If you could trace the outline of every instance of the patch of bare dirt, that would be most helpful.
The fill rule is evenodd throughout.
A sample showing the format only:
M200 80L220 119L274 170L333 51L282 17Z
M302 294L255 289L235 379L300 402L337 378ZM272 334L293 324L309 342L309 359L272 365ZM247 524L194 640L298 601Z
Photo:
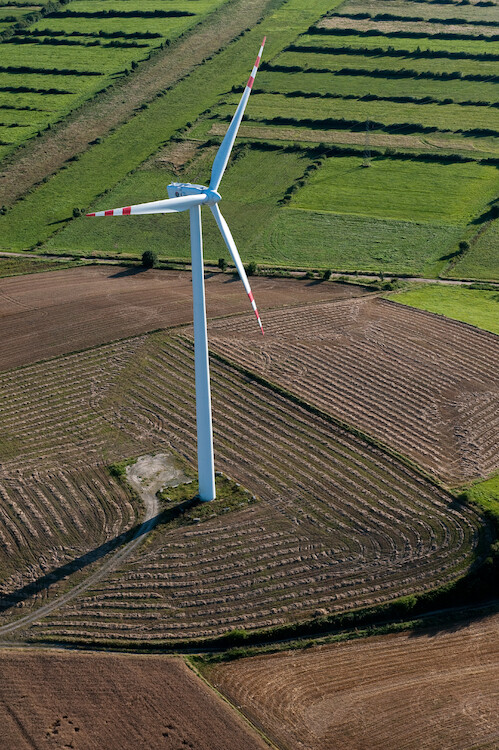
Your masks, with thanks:
M0 279L0 318L2 322L2 347L0 353L0 371L62 354L160 328L187 323L192 320L192 297L191 276L189 272L174 272L103 266L97 266ZM313 283L291 279L273 279L254 277L252 287L260 310L296 304L304 304L325 300L345 299L366 293L362 288L331 283ZM249 302L240 281L230 274L207 274L206 289L208 316L212 317L248 311L248 319L255 325Z
M95 99L84 104L58 127L52 129L41 137L30 141L24 149L16 152L0 174L0 204L10 205L46 176L54 173L70 158L83 152L94 139L107 135L109 131L129 119L140 105L151 101L158 92L173 85L209 56L231 41L244 29L254 24L267 8L268 0L241 0L231 3L229 9L223 8L197 32L193 33L170 49L156 55L148 63L141 65L136 73L121 81Z
M441 24L423 21L379 21L372 19L356 19L345 16L337 16L323 19L316 25L325 28L351 29L355 31L365 31L378 30L384 33L397 32L402 31L424 33L429 36L439 33L448 33L490 36L497 34L497 27L462 24Z
M240 125L239 136L243 137L273 140L331 143L359 144L364 145L365 141L365 133L349 131L298 129L275 128L246 125ZM400 136L388 134L379 134L371 131L369 135L371 146L387 147L422 148L442 148L464 150L475 150L473 144L454 139L431 139L424 139L414 136ZM221 135L225 133L226 127L215 123L210 130L210 134Z
M271 737L290 750L432 750L438 748L495 750L499 745L499 615L441 632L429 631L367 639L335 645L242 660L215 667L209 675L213 683L249 717L254 717Z
M174 173L182 171L186 164L194 158L199 147L199 144L191 140L185 140L183 141L173 142L169 144L156 155L149 159L141 165L141 169L164 168L173 171Z
M2 724L2 747L6 750L53 750L65 748L76 750L221 750L263 750L269 746L241 718L177 657L68 653L56 651L36 653L19 650L0 652L2 679L0 683L0 712Z

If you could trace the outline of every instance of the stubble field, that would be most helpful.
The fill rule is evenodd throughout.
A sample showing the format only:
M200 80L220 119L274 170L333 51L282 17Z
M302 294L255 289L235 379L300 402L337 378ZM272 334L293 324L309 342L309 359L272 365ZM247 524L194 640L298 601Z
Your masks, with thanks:
M50 750L66 748L77 750L122 750L126 748L147 748L151 750L218 750L222 747L240 750L263 750L269 747L248 724L190 670L181 659L161 656L145 656L70 653L51 651L40 653L4 649L0 654L2 681L0 689L0 709L2 713L2 746L11 750Z
M210 324L211 346L215 351L277 383L335 417L358 427L412 458L419 464L448 483L457 484L488 474L497 468L499 436L499 383L496 364L499 356L499 339L494 335L459 322L396 305L388 300L361 299L342 304L322 304L309 309L274 311L265 315L266 337L261 341L247 336L251 328L246 320L215 321Z
M428 631L378 638L242 660L212 668L209 674L215 685L283 747L295 750L431 750L437 748L458 748L462 750L495 750L499 744L499 725L496 708L499 695L499 617L495 616L469 624L463 623L446 631Z
M230 363L212 360L212 380L216 466L261 498L261 503L185 528L169 528L167 523L159 526L152 541L135 555L127 565L30 629L30 637L159 641L218 635L235 627L262 627L312 617L319 607L334 612L434 588L469 570L477 553L480 520L472 509L458 502L400 460L248 376L238 372ZM98 385L65 382L65 430L61 430L60 415L47 379L54 363L35 365L25 370L25 383L10 383L8 401L15 404L17 391L23 393L28 373L39 383L48 405L43 415L33 408L11 428L11 438L31 473L49 460L41 447L50 444L50 453L66 464L77 460L87 442L95 447L93 454L86 450L86 463L97 466L120 457L169 448L193 465L195 458L193 343L181 334L155 334L120 343L120 367L112 379L104 366ZM106 345L89 354L73 355L84 360L97 355L106 363L113 349ZM72 425L84 419L90 406L92 418L85 428L73 433ZM64 359L54 360L62 374L66 368Z

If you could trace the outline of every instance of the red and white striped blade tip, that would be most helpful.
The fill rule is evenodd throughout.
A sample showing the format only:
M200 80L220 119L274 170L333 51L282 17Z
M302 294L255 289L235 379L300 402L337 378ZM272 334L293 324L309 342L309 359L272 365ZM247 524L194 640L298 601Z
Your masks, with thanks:
M132 205L127 207L113 209L97 212L88 213L85 215L86 217L105 216L130 215L131 213Z
M257 57L251 73L247 83L247 87L251 89L253 85L259 66L264 47L266 41L266 37L264 37Z
M260 316L251 290L248 292L248 296L250 300L251 304L256 316L262 335L264 335L264 331Z

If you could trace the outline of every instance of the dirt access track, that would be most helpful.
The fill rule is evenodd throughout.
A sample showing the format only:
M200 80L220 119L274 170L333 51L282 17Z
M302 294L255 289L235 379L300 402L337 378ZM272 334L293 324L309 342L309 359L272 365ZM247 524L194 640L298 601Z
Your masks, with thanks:
M457 625L450 630L426 631L367 639L262 657L254 657L215 667L210 674L211 681L249 717L254 716L273 740L289 750L441 750L496 750L499 746L499 717L497 711L499 692L499 615L472 623Z
M186 750L218 750L222 748L242 750L268 750L268 745L220 698L213 692L177 657L79 653L66 653L58 651L30 652L23 650L0 651L1 674L0 702L2 750L21 750L71 748L75 750Z
M5 370L156 329L192 322L192 298L191 275L187 272L174 272L112 266L92 266L88 267L0 279L0 316L2 327L2 346L0 352L0 370ZM254 277L252 286L260 311L271 308L351 298L366 293L364 289L340 284ZM246 312L251 323L258 329L247 296L238 277L226 274L207 274L206 291L208 317L214 317Z

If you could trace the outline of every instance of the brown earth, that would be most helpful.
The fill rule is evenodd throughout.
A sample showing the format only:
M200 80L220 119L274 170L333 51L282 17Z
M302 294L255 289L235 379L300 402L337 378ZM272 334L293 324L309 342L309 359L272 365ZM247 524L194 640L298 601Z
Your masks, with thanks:
M317 25L325 28L352 29L355 31L366 31L377 30L386 33L402 31L424 33L431 37L432 34L443 33L468 34L479 36L492 36L498 33L496 27L461 24L450 25L434 23L422 21L380 21L368 19L364 20L351 18L347 16L339 16L335 17L322 19ZM417 10L413 15L418 15Z
M190 273L97 266L0 279L0 318L2 322L2 346L0 350L0 371L155 329L189 323L192 319L192 294ZM270 279L256 276L251 283L260 311L275 307L354 297L366 293L362 288L331 283L313 283L291 279ZM247 296L239 280L228 274L207 274L206 287L208 316L212 317L247 311L249 319L256 325Z
M210 323L210 347L243 366L248 366L267 379L280 384L326 412L375 436L449 483L457 484L487 475L497 469L499 460L499 337L466 324L385 300L364 298L335 304L324 303L299 310L275 310L266 314L266 336L261 341L251 335L250 321L217 320Z
M300 129L273 128L262 126L241 125L237 135L242 137L253 138L260 138L268 140L278 140L320 143L343 143L348 144L352 143L365 145L365 133L347 131ZM431 141L414 136L401 136L386 134L379 134L370 132L369 137L372 146L387 147L397 147L434 150L432 149L439 148L465 150L475 150L475 145L460 140L452 139L443 139ZM214 124L208 132L215 135L223 135L227 129L222 125Z
M472 511L394 457L212 357L211 370L215 465L262 500L227 512L221 499L217 514L198 523L186 517L183 526L170 525L166 519L119 571L108 575L81 595L28 628L23 624L20 633L34 639L66 639L158 642L215 636L237 627L256 628L311 618L319 608L335 613L439 587L467 571L477 552L479 517ZM134 456L155 451L174 451L196 466L196 444L193 345L184 335L166 332L133 339L29 367L0 375L0 388L5 400L0 434L8 433L17 453L3 463L0 478L19 472L27 483L37 472L40 486L46 473L39 468L51 463L99 465L104 456ZM6 533L14 546L16 532L31 543L23 522L12 513ZM248 348L247 365L253 367L250 339L261 337L255 324L240 348ZM48 512L36 502L27 515L35 527L37 510L44 518ZM15 607L7 610L1 621L20 615ZM5 600L15 587L15 581L5 581ZM20 564L18 569L28 581L32 570Z
M212 683L249 717L254 717L273 740L288 750L451 750L497 750L499 743L499 615L444 631L426 631L368 639L286 653L240 660L213 668L210 672Z
M49 651L38 653L19 650L0 651L0 705L2 750L53 750L67 748L78 750L200 750L263 750L269 746L241 718L178 658L155 656L118 655Z
M40 138L33 139L21 150L16 151L0 172L0 204L9 205L48 175L53 174L70 158L83 152L94 139L107 135L111 130L129 119L140 105L151 101L157 93L175 84L209 56L230 42L246 28L255 24L268 7L268 0L236 0L230 3L230 11L225 5L202 24L202 28L176 43L173 48L157 54L148 62L140 66L136 73L118 82L110 89L83 105L59 126L49 131Z

